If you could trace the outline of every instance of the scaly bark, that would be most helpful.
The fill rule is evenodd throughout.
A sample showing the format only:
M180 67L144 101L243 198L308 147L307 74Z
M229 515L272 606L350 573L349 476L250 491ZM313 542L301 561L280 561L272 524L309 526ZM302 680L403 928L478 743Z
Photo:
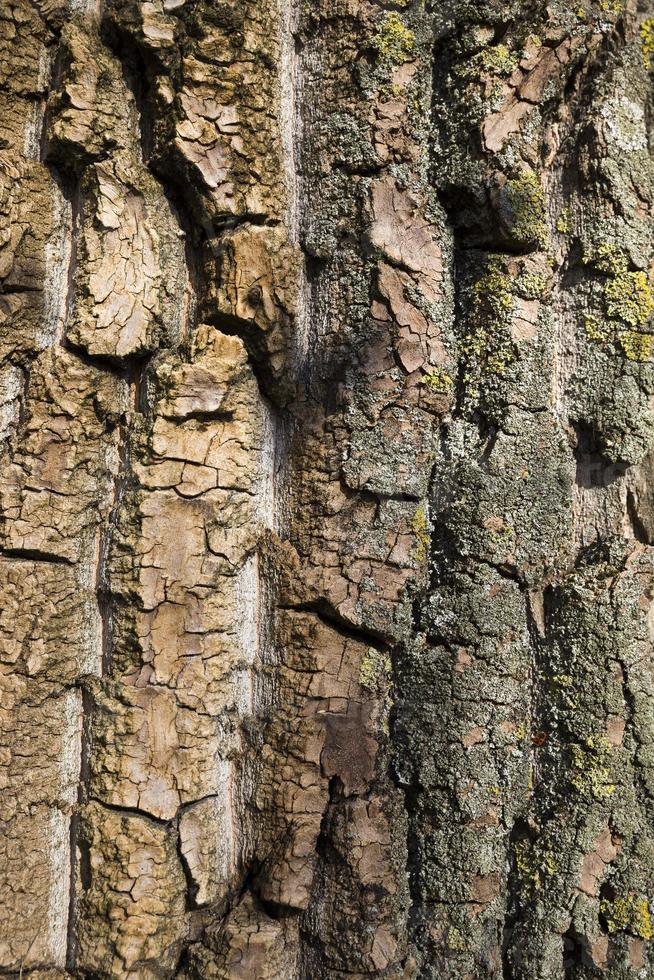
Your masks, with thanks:
M355 977L550 980L653 977L651 903L654 870L652 612L654 539L652 71L654 8L637 0L506 1L250 0L9 0L0 14L0 290L0 635L2 826L0 971L35 976L316 980Z

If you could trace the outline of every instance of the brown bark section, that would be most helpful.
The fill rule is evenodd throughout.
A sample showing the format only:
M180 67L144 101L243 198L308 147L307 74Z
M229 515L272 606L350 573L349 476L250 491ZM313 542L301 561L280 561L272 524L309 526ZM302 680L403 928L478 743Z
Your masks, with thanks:
M37 976L235 978L629 978L654 976L650 958L653 855L651 673L652 260L651 59L654 49L654 9L619 0L564 4L342 0L178 0L10 1L0 15L0 586L1 972Z

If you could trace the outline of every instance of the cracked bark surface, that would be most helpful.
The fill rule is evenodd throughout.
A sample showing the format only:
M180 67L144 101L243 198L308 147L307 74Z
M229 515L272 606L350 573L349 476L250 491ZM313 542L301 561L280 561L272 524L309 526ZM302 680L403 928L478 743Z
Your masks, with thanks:
M0 775L0 972L8 976L290 980L351 978L565 980L654 978L654 744L652 632L654 540L654 233L653 98L654 8L648 0L503 0L312 0L7 0L0 11Z

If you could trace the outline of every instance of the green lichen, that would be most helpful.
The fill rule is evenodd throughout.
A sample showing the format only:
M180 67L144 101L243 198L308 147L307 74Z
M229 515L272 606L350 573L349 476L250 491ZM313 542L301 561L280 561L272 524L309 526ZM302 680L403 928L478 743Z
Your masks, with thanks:
M494 46L488 47L473 56L468 63L461 67L458 72L462 77L469 78L475 77L483 72L499 77L511 75L516 69L519 63L518 55L510 50L505 44L499 44Z
M428 387L432 390L439 393L445 393L452 389L454 383L452 377L446 372L440 368L434 368L427 373L421 378L420 383Z
M489 532L489 538L493 545L499 550L506 550L511 549L515 546L516 536L515 530L509 524L503 524L502 526Z
M518 176L507 181L506 190L507 198L513 214L512 235L521 242L532 247L546 249L548 241L545 200L543 189L538 175L532 170L522 170Z
M625 254L619 247L612 243L601 243L594 251L584 256L585 261L594 263L599 270L608 274L615 276L628 271L628 260Z
M564 708L571 711L576 709L577 705L577 697L574 688L574 683L572 677L567 674L553 674L547 678L552 687L555 698Z
M645 67L649 70L652 62L652 56L654 53L654 18L648 18L642 22L640 29L640 34L643 59Z
M449 948L454 951L463 951L465 948L465 943L460 930L455 927L449 927L447 938L447 944Z
M414 33L404 23L397 13L388 12L382 21L378 32L373 39L373 46L376 50L379 67L387 73L411 59L414 51L415 43Z
M332 139L332 145L338 149L339 156L346 168L361 168L374 167L377 161L375 150L370 141L369 135L364 125L349 112L339 111L332 114L328 119L326 129Z
M430 537L426 510L424 504L419 504L415 512L412 522L412 529L416 538L416 544L414 550L414 558L418 563L422 563L427 559L429 552Z
M542 273L528 272L521 272L514 282L513 289L516 294L528 299L541 299L548 292L550 281L548 277Z
M598 800L606 800L614 794L617 786L611 781L609 764L612 750L611 745L605 735L601 734L590 735L581 745L572 745L571 750L572 773L570 780L572 786L579 794L592 797Z
M625 897L619 897L613 900L603 900L600 904L600 911L604 918L609 933L615 933L621 931L626 931L645 940L650 940L654 934L649 906L647 898L630 894Z
M613 328L611 324L592 314L589 314L584 317L583 323L586 334L590 340L599 343L605 343L609 341L613 334Z
M618 339L623 352L629 361L643 363L650 360L652 352L652 343L653 339L651 334L645 334L634 331L621 331L618 335Z
M596 250L584 258L607 276L603 288L603 300L606 316L615 322L603 323L594 314L585 317L584 326L590 339L602 344L614 338L628 360L641 363L649 360L652 353L652 335L644 330L654 312L654 292L646 273L642 271L630 271L628 255L613 243L602 243Z
M569 208L564 208L558 216L556 224L556 230L561 234L569 234L572 229L572 216Z
M556 874L558 867L551 844L543 845L536 841L520 840L515 843L515 864L524 898L531 898L543 888L546 878Z
M537 48L541 48L543 43L541 38L537 34L531 33L526 39L526 43L527 45L531 44Z
M514 735L518 742L524 742L528 734L526 722L520 722L516 728Z
M464 376L470 394L474 395L478 390L480 381L487 375L503 376L514 359L513 346L510 339L510 329L514 302L511 277L503 270L499 259L490 258L482 275L472 287L472 306L467 333L462 344L462 351L466 358L466 370Z
M359 675L359 683L364 689L375 692L379 691L380 686L387 688L392 676L392 664L389 655L370 646L361 661Z
M572 687L574 683L572 676L568 674L553 674L550 678L551 683L556 686L561 687Z
M654 296L646 274L642 271L634 272L623 271L614 276L606 282L604 289L604 296L606 311L609 316L619 319L633 327L643 326L649 319L654 309Z

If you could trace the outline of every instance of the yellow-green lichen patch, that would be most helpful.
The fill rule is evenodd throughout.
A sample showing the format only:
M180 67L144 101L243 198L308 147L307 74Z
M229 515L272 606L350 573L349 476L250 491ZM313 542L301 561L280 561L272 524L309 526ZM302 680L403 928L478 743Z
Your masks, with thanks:
M553 690L553 695L558 703L567 710L574 710L577 706L577 698L572 677L567 674L554 674L547 678Z
M652 353L652 335L640 333L635 331L621 331L618 335L620 345L624 353L628 360L641 363L649 361Z
M472 306L467 332L461 346L462 352L466 358L465 381L470 395L476 394L481 380L488 375L503 376L515 357L510 337L510 330L514 301L511 278L503 269L500 261L494 257L489 260L483 273L472 288Z
M546 294L550 287L550 278L542 273L523 271L514 281L513 290L519 295L528 299L542 299Z
M543 43L541 39L538 34L531 33L526 39L525 44L525 49L530 46L537 48L542 48Z
M613 337L613 326L599 317L591 314L584 316L583 324L587 337L592 341L598 343L606 343Z
M455 927L450 927L447 936L447 944L448 948L456 952L465 950L465 943L462 935L459 929Z
M550 845L542 846L537 842L526 840L520 840L515 843L515 864L520 882L520 888L525 898L529 898L541 890L547 877L554 875L557 871L558 867L553 850Z
M651 68L652 56L654 53L654 18L648 18L642 22L640 29L640 34L642 51L644 64L647 69Z
M454 383L451 376L441 368L434 368L428 372L420 379L420 383L428 387L432 390L439 393L445 393L451 390Z
M360 664L359 685L367 690L377 692L381 687L387 688L391 680L392 672L392 664L389 655L372 647L369 647Z
M405 24L397 13L391 12L386 14L382 21L378 32L373 39L373 46L376 50L379 66L387 72L411 59L414 51L415 43L414 33Z
M614 276L607 281L604 288L604 297L607 315L619 319L633 327L641 326L647 323L654 309L654 296L646 274L642 271L634 272L623 271Z
M572 745L571 751L572 772L570 782L574 789L582 795L589 795L598 800L604 800L610 798L616 790L616 785L611 781L610 763L612 747L605 735L601 734L590 735L581 745Z
M584 326L590 339L600 343L613 339L617 341L625 357L632 362L644 362L650 359L652 352L652 334L645 330L654 312L654 291L645 271L630 271L628 255L613 243L603 243L586 259L607 276L603 288L603 299L605 314L612 322L604 323L594 315L585 317Z
M489 530L489 539L495 550L502 552L511 551L515 548L516 536L516 532L512 526L501 521L493 522L493 526Z
M572 216L569 208L564 208L558 216L556 224L556 230L561 234L569 234L572 229Z
M426 508L423 504L419 504L414 514L412 522L412 529L416 539L416 544L414 550L414 557L417 562L422 563L428 558L430 539Z
M511 75L519 65L519 57L504 44L499 44L487 48L476 54L463 66L459 70L459 74L465 78L472 78L484 73L499 77Z
M627 257L621 248L612 243L604 243L600 244L595 251L585 255L585 261L594 263L599 270L614 276L627 272L629 267Z
M524 742L527 736L527 724L523 721L517 725L514 734L515 739L519 742Z
M654 934L648 900L644 897L630 894L624 897L619 897L613 900L603 900L600 905L600 911L605 920L607 929L611 933L626 931L645 940L650 940Z
M539 177L533 170L522 170L518 176L507 181L506 190L507 198L513 214L512 237L524 244L544 249L547 247L548 241L546 218L545 197Z
M569 674L554 674L550 676L550 680L552 684L556 686L565 688L569 688L573 686L573 677Z
M625 9L623 0L600 0L600 11L614 15L619 15L623 13Z

